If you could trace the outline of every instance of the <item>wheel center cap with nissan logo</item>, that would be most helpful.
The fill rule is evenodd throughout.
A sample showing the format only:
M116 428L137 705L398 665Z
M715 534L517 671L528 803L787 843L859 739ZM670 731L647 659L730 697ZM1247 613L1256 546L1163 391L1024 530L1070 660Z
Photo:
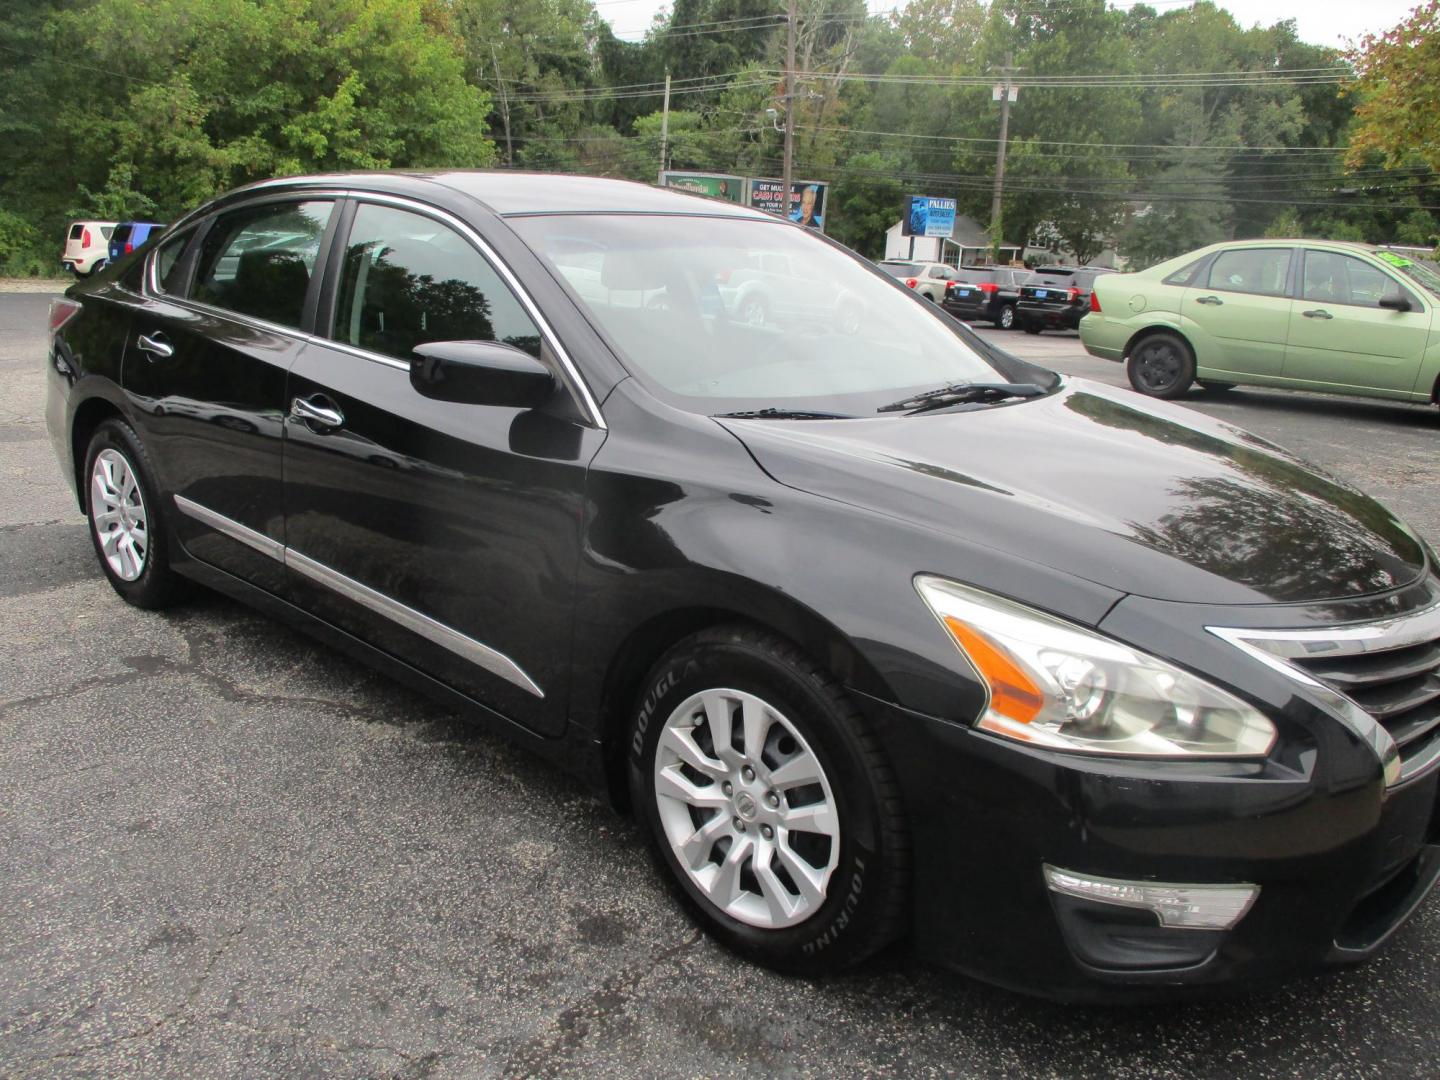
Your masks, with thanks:
M756 802L752 796L745 792L740 792L735 799L736 812L744 819L752 821L758 808Z

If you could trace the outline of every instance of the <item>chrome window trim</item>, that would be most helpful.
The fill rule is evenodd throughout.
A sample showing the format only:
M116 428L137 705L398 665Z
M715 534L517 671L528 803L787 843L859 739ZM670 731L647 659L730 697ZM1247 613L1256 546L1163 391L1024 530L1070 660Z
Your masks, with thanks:
M1403 763L1393 738L1379 722L1348 697L1327 686L1290 661L1300 658L1355 656L1410 647L1440 638L1440 602L1425 608L1388 619L1316 629L1270 630L1206 626L1206 630L1277 672L1302 685L1372 750L1383 765L1387 788L1393 788L1428 773L1440 763L1440 737Z
M167 293L160 288L157 270L160 242L147 254L142 294L148 298L167 301L208 314L219 314L243 320L265 329L277 328L303 337L310 336L298 328L287 327ZM198 228L210 217L265 204L271 202L289 201L293 195L300 202L316 199L332 199L337 204L332 213L340 209L339 202L348 197L348 192L336 189L316 189L312 191L272 193L217 210L213 214L199 213L188 215L169 227L163 237L164 241L193 225Z
M175 504L182 513L281 563L286 567L465 659L543 700L546 695L536 682L510 657L459 631L211 509L182 496L174 495Z
M515 295L559 361L565 380L585 411L591 425L599 430L608 430L599 405L575 364L538 306L512 270L475 229L450 212L407 197L353 190L348 196L357 204L372 203L391 206L428 216L454 229L477 249ZM372 359L401 364L408 372L409 364L322 336L317 340Z

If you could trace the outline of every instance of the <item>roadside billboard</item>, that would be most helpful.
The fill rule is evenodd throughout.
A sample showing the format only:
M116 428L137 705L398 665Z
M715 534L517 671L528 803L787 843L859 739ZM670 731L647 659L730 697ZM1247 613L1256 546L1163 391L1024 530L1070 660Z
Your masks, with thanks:
M753 208L776 214L783 214L792 221L823 231L828 185L822 182L804 181L792 182L788 203L785 197L783 181L778 179L750 179L748 190L748 204Z
M911 196L907 201L902 218L902 236L911 236L952 238L956 221L957 199L925 196Z
M745 181L741 177L725 174L672 171L664 172L664 186L716 198L724 199L738 203L743 202L742 195Z

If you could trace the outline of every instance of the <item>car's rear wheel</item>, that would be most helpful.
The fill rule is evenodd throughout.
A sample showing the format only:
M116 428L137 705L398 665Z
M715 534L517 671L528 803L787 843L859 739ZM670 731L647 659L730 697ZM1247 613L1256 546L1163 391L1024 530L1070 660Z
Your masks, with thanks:
M1195 364L1193 352L1187 342L1177 334L1162 332L1147 336L1132 350L1127 363L1127 374L1132 387L1139 392L1156 398L1171 399L1181 396L1188 390L1194 378Z
M740 321L747 325L757 327L764 326L769 318L769 305L763 297L750 297L742 305L740 311Z
M709 934L756 962L788 971L815 973L848 967L877 951L899 934L903 924L908 867L908 840L895 781L875 736L837 681L787 641L755 628L734 625L701 632L677 645L651 672L631 727L629 775L632 798L660 863L685 904Z
M91 537L100 566L115 591L128 602L142 608L154 609L169 606L182 594L181 581L168 564L165 532L158 495L143 445L128 424L113 418L100 424L91 437L85 461L86 505Z
M994 324L999 328L1007 330L1013 329L1015 324L1015 313L1013 305L1006 305L1000 310Z

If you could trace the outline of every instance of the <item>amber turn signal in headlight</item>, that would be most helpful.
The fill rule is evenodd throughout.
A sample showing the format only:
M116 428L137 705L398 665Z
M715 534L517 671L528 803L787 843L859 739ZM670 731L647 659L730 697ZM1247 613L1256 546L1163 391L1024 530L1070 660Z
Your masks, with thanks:
M1079 626L994 595L938 577L920 575L915 587L987 690L988 700L975 726L995 734L1038 745L1083 752L1158 757L1262 757L1269 752L1277 734L1266 716L1231 694L1167 662Z

